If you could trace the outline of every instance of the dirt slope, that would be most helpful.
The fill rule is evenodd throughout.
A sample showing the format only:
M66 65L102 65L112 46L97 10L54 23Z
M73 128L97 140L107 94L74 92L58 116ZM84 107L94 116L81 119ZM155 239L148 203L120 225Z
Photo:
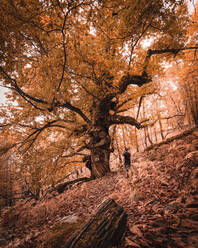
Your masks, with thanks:
M108 197L114 198L118 203L124 207L128 214L128 229L123 241L122 247L137 247L146 248L151 247L158 248L162 247L167 248L198 248L198 129L171 142L133 156L130 177L126 180L124 170L117 173L111 173L104 177L78 185L74 185L63 193L55 196L50 194L44 200L37 203L21 201L14 207L5 209L1 214L1 230L0 247L32 247L45 247L43 240L49 240L53 235L54 227L62 221L65 216L74 216L78 218L80 224L87 220L99 204ZM48 242L48 247L52 247L52 243Z

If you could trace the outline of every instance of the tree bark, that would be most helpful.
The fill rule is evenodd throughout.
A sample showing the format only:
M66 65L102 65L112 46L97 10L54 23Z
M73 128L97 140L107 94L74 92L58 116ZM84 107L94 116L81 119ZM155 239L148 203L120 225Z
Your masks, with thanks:
M160 117L161 119L160 115L158 118L159 120L160 132L162 140L166 139L165 138L164 136L162 123Z
M91 176L92 178L96 178L101 177L110 172L109 160L111 151L110 147L111 141L111 139L109 135L107 130L103 129L105 128L97 125L90 133L90 141L88 145L89 150L90 148L91 155L90 153L91 161Z
M76 183L85 182L89 181L92 179L85 177L83 178L79 178L72 181L70 181L62 183L59 184L54 187L54 190L58 192L59 193L63 193L67 188L67 187L72 185Z
M97 148L93 149L92 148L91 155L92 170L91 174L92 174L91 176L96 178L101 177L110 172L109 160L110 156L110 151L102 148L100 147Z
M117 205L113 199L108 199L102 203L98 209L95 215L90 218L90 220L75 233L72 236L66 243L63 248L109 248L119 244L125 232L127 219L127 215L121 206Z

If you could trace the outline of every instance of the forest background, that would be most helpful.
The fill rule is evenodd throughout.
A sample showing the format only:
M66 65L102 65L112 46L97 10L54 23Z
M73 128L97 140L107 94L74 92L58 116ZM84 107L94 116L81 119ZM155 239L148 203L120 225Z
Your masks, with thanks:
M0 68L1 86L7 88L6 99L1 105L1 122L0 126L1 148L0 194L3 204L11 205L20 197L32 197L38 200L46 189L72 177L87 174L93 178L105 176L111 170L117 170L123 163L121 155L128 146L132 153L142 151L150 146L184 130L196 126L198 122L197 42L198 14L195 1L176 0L156 1L92 0L60 1L2 0L0 10ZM85 166L87 156L92 162L91 176ZM194 7L191 16L188 7L189 3Z

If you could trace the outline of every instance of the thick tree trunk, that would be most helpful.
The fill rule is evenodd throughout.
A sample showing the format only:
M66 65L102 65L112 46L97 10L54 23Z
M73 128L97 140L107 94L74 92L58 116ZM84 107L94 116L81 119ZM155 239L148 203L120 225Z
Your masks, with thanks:
M109 160L110 156L110 151L108 149L104 149L100 147L98 147L91 150L91 161L92 167L91 176L96 178L101 177L110 172Z
M91 154L90 155L91 162L90 165L91 176L92 178L96 178L101 177L110 172L110 168L109 164L110 154L111 150L110 149L111 139L108 133L107 128L105 130L104 126L95 126L90 132L90 141L88 145Z
M108 199L102 203L94 216L92 216L90 220L79 230L75 233L71 237L64 246L66 248L109 248L115 246L119 244L125 231L126 227L127 215L121 206L117 205L113 199Z

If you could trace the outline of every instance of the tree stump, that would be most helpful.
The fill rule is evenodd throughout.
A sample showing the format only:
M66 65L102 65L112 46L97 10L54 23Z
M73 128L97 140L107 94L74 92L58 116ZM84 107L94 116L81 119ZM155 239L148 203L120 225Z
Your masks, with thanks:
M119 244L124 233L126 228L127 215L121 206L117 205L113 199L107 199L100 205L95 215L93 215L87 223L86 223L75 233L72 236L66 243L63 248L109 248L115 246Z

